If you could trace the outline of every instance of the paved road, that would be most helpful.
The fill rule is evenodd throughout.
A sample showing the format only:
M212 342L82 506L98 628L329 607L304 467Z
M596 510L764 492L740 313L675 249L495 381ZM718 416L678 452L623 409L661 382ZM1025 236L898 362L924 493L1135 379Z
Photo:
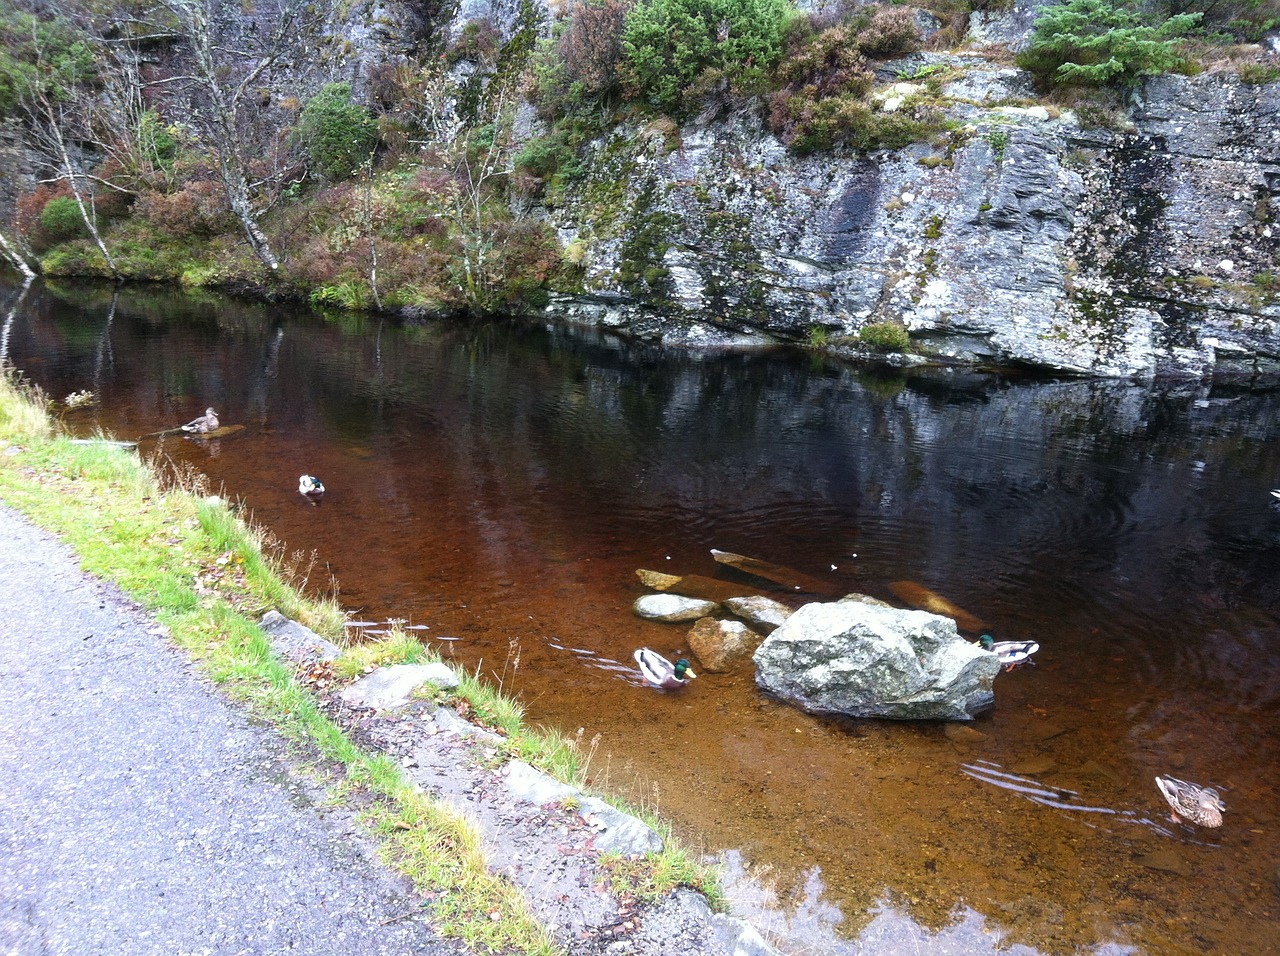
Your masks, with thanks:
M281 740L224 701L117 591L83 575L66 548L0 504L0 952L3 956L177 954L461 955L464 949L437 939L426 925L405 917L418 909L406 886L377 863L370 845L343 813L318 806L311 787L292 772Z

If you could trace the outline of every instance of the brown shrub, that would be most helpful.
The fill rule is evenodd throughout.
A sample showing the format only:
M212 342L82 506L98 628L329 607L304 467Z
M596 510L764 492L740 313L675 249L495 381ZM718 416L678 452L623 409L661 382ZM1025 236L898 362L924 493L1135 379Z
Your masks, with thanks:
M898 56L919 50L921 46L920 32L915 20L916 12L914 8L893 6L876 8L869 24L857 33L857 42L859 49L868 56L882 58Z
M149 192L141 194L134 206L134 213L144 218L158 229L175 238L194 237L205 238L235 232L239 225L229 207L222 185L211 180L198 180L187 183L175 193Z
M568 81L582 83L583 91L593 97L606 98L618 90L618 70L622 55L622 32L631 3L626 0L587 0L573 4L568 13L568 26L560 36L557 47Z

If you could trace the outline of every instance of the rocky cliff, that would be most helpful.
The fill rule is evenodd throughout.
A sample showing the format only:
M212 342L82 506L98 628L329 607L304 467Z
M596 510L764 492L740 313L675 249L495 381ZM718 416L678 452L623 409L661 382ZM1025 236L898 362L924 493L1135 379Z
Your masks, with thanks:
M881 70L885 109L920 86L895 80L945 65L949 79L940 89L953 130L935 143L865 156L793 156L750 115L681 129L626 127L594 144L586 178L561 205L546 212L566 243L579 243L584 262L583 293L555 304L595 321L686 342L805 339L836 344L870 323L891 320L905 324L919 353L966 363L1022 364L1081 374L1136 377L1280 372L1280 223L1280 84L1246 86L1233 73L1155 79L1138 91L1120 130L1088 128L1075 113L1035 106L1027 75L982 56L920 54Z

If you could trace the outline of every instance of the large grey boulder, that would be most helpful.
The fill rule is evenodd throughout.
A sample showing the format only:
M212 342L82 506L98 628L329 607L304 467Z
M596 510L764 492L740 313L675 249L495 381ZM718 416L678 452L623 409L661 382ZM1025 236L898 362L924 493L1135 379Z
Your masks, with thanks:
M994 705L993 681L1000 667L997 657L960 637L952 619L931 613L850 602L808 604L797 611L766 639L754 655L760 687L810 712L884 718L965 720Z

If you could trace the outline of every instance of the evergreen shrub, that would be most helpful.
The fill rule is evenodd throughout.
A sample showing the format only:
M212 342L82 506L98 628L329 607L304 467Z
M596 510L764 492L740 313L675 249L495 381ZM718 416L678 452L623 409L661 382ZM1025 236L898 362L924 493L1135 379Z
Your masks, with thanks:
M369 160L377 144L377 123L369 113L351 100L351 87L349 83L329 83L305 104L300 117L298 133L313 165L326 179L335 182L346 179Z

